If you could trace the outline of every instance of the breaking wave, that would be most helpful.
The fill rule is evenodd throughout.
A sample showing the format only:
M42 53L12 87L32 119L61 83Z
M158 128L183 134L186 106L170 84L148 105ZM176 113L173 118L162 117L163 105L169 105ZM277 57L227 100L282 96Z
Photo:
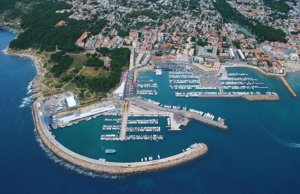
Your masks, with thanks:
M33 80L28 84L27 88L27 92L26 94L27 96L23 98L21 104L20 103L19 108L23 108L31 105L33 101L33 92L32 90Z
M32 88L32 87L34 80L33 80L28 84L27 89L27 94L32 94L33 93Z
M100 178L115 179L123 177L121 176L104 174L100 174L89 171L85 169L83 169L67 162L64 160L59 158L49 149L44 145L41 139L38 134L36 129L34 129L34 134L37 141L40 147L44 150L46 154L51 160L69 170L72 170L78 173L78 174L87 176L95 178Z
M19 108L23 108L28 106L32 104L33 101L32 96L28 96L28 97L23 98L21 104L20 103Z

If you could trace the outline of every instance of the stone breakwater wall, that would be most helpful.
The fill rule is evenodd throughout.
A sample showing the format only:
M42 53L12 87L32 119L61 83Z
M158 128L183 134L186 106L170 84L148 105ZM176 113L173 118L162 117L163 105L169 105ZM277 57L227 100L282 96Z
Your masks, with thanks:
M33 115L36 128L39 135L44 144L57 156L62 159L74 165L84 169L98 173L101 173L115 175L126 175L138 173L148 172L160 170L176 166L190 161L200 157L207 153L208 149L207 144L199 143L193 144L190 149L176 155L156 160L144 162L137 162L127 163L109 162L97 160L85 157L69 150L56 141L49 131L44 123L41 119L38 109L37 102L33 103Z

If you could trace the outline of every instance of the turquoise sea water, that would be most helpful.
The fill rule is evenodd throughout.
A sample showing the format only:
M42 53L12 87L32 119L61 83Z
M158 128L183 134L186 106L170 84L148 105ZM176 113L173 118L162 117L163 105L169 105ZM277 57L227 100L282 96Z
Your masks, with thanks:
M225 118L230 129L227 133L193 121L179 133L171 134L169 142L179 146L176 151L186 144L194 142L205 142L209 148L209 153L203 158L178 167L162 171L119 178L115 179L87 176L68 169L50 159L40 147L35 135L30 106L20 107L24 98L30 96L27 92L27 86L34 76L36 72L32 61L23 58L9 56L0 51L0 84L1 88L0 103L0 152L1 156L0 165L0 193L112 193L209 193L213 194L222 193L299 193L300 189L299 181L300 177L300 129L298 119L300 112L300 99L291 97L287 90L279 80L267 78L251 70L237 69L237 71L246 71L263 80L272 90L277 92L282 99L278 102L251 102L241 99L218 99L174 98L174 94L167 92L167 75L163 74L158 81L159 87L157 96L152 97L156 100L160 100L163 104L187 105L191 104L196 108ZM89 137L89 128L80 133L79 129L74 129L73 136L68 145L79 148L91 139L100 137ZM0 50L3 50L14 37L13 33L6 31L0 31ZM300 94L300 74L289 74L287 78L298 94ZM154 152L170 150L170 144L158 148L149 146ZM126 152L131 156L135 156L134 149L125 149L119 153ZM76 139L78 134L85 134L84 139L80 144ZM95 122L101 122L101 117L81 125L91 125ZM73 134L67 128L57 132ZM58 133L55 138L59 138Z

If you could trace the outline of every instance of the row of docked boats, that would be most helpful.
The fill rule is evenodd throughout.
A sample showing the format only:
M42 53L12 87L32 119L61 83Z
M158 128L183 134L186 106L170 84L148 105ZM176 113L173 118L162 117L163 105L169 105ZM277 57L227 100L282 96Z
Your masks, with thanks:
M158 119L140 119L136 120L128 120L127 123L130 124L158 124L158 122L159 124Z
M128 140L143 140L156 141L163 140L163 135L158 135L152 134L154 135L127 135L125 139Z
M268 89L268 87L260 86L252 86L254 85L250 86L231 86L227 85L229 86L224 86L221 88L225 89L240 90L247 90L262 89Z
M104 121L107 122L117 122L117 123L121 122L121 118L105 118Z
M119 125L103 125L102 128L102 130L120 130L121 126Z
M169 79L199 79L199 76L196 76L191 74L187 74L175 75L169 74Z
M217 87L199 86L201 85L170 85L170 88L173 90L196 90L194 89L201 90L206 90L217 89Z
M254 82L260 81L258 79L249 77L228 77L224 78L222 78L218 79L222 82L223 81L256 81Z
M144 84L140 83L137 85L137 88L158 88L158 84L156 83L142 83Z
M227 85L264 85L264 83L260 82L255 82L245 81L247 82L241 81L236 81L238 82L232 81L222 81L221 84L222 86Z
M234 77L238 76L241 77L245 76L249 76L249 74L245 73L228 73L227 76L232 77L233 76Z
M172 109L181 110L188 111L192 113L195 113L205 118L212 120L214 120L215 116L213 114L209 113L205 113L201 111L196 110L191 108L187 110L187 107L185 107L181 108L181 106L169 105L158 104L160 105L160 106L168 109ZM170 118L167 118L168 126L170 125ZM223 119L219 117L218 120L222 120L224 123L224 119Z
M127 127L126 131L129 132L159 132L161 131L161 127L159 126L154 126L150 127Z
M143 162L155 160L152 156L147 156L149 157L145 157L141 158L141 162ZM160 159L160 155L157 155L157 159Z
M155 90L137 90L137 94L140 95L156 95L159 93Z
M180 79L181 80L174 79L170 79L169 82L171 84L187 84L185 83L194 84L199 84L200 83L199 80L194 80Z
M100 140L104 141L103 140L115 141L119 141L119 135L117 134L103 134L105 135L101 135Z
M207 91L205 92L175 92L175 96L178 97L187 97L185 98L192 97L197 97L212 95L222 95L222 93L221 92L213 91Z

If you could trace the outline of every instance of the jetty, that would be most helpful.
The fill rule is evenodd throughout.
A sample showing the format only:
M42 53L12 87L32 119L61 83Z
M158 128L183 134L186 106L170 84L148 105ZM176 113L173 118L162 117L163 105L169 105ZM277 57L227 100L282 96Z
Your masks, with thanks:
M208 98L243 98L249 101L276 101L280 99L279 95L277 93L263 94L254 94L242 93L238 93L228 94L222 93L224 94L215 93L207 94L203 94L199 92L187 93L182 93L176 92L175 95L177 97L189 97Z
M296 93L287 81L283 76L280 76L281 81L282 81L292 95L293 97L297 97L297 94Z
M120 133L119 139L122 141L124 141L126 138L126 133L128 118L128 113L127 115L129 104L130 103L126 100L124 104L123 112L122 121Z
M258 71L264 75L264 76L275 77L279 77L280 79L287 88L292 95L293 97L297 97L297 94L296 93L287 81L284 76L286 75L286 71L284 74L279 75L271 73L268 73L259 68L258 67L245 64L234 64L233 67L244 67L253 69Z
M216 121L202 115L198 114L194 112L186 111L188 110L183 110L168 108L157 105L153 103L149 103L143 100L138 98L133 98L135 99L131 99L131 101L134 105L139 107L146 111L150 112L149 113L154 110L163 112L164 113L168 112L173 114L179 117L182 117L196 120L209 125L222 129L226 130L228 127L224 123Z
M196 143L187 148L182 152L178 154L171 156L157 159L149 161L141 162L108 162L108 161L92 159L78 154L66 148L57 141L55 139L50 132L49 127L45 123L43 119L41 109L40 111L41 106L39 101L35 101L33 105L33 115L36 129L42 141L46 146L49 149L57 156L62 159L74 165L87 170L97 173L102 173L114 175L127 175L131 174L155 171L168 168L182 164L198 158L202 156L208 152L208 148L205 144L201 143Z

